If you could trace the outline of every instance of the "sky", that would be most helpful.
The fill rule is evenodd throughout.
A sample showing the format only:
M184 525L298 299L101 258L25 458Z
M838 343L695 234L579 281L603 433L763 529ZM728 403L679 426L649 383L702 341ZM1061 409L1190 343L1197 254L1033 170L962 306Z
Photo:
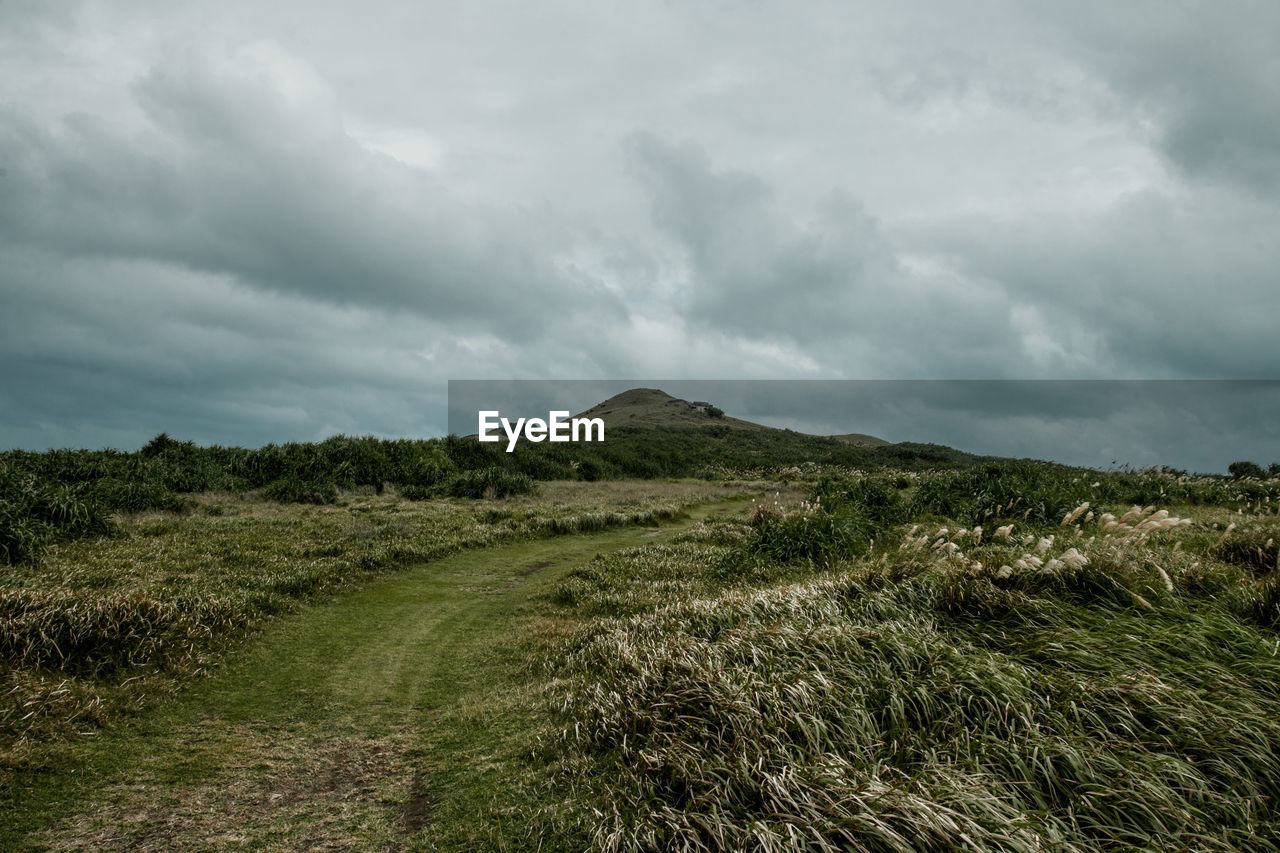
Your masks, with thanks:
M766 0L468 2L58 2L0 0L0 447L137 447L160 431L206 443L248 445L349 434L428 436L445 432L448 379L1278 379L1280 362L1280 5L1268 0L1077 2ZM1233 427L1245 436L1260 420L1244 408Z

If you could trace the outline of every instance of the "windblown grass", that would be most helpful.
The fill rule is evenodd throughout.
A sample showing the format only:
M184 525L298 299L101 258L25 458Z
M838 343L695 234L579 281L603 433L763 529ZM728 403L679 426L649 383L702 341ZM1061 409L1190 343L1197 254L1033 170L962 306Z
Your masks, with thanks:
M555 500L512 499L477 502L444 499L408 502L391 495L349 494L328 505L277 504L228 493L199 496L197 510L183 514L152 512L116 518L117 536L51 543L38 563L5 567L0 575L0 752L7 761L19 761L26 744L90 729L126 707L142 704L215 665L228 642L271 617L380 573L431 560L460 550L632 524L652 524L676 517L687 507L727 490L710 486L672 486L643 490L584 483L553 487Z
M751 525L704 525L677 542L619 553L568 578L554 597L586 622L563 646L547 691L561 725L545 738L541 753L560 767L558 804L542 812L550 833L595 850L1213 850L1252 851L1280 848L1280 664L1274 543L1280 524L1267 498L1224 492L1213 499L1226 506L1123 506L1079 496L1103 491L1097 480L1001 483L961 482L927 474L911 499L873 485L826 483L808 507L757 510ZM787 519L827 545L764 553L762 574L718 572L726 560L743 559ZM849 542L816 521L821 514L871 523L876 543ZM1138 481L1108 488L1144 498L1153 483ZM1166 493L1183 488L1170 476Z

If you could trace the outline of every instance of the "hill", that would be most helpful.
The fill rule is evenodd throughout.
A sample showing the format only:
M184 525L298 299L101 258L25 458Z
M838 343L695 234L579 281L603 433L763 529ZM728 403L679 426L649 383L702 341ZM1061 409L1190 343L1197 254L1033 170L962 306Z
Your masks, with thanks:
M831 438L859 447L880 447L891 446L892 442L873 436L867 434L857 433L848 433L848 434L828 436Z
M619 393L581 413L576 417L602 418L607 430L630 427L639 428L678 428L716 426L737 430L783 432L776 428L725 415L716 405L706 401L689 401L674 397L658 389L638 388ZM829 437L854 446L863 447L884 447L892 443L877 437L859 433L849 433Z
M616 395L581 413L576 417L602 418L607 429L626 427L649 428L692 427L715 425L736 429L757 430L768 430L773 428L724 415L714 404L703 401L688 401L674 397L658 389L635 388Z

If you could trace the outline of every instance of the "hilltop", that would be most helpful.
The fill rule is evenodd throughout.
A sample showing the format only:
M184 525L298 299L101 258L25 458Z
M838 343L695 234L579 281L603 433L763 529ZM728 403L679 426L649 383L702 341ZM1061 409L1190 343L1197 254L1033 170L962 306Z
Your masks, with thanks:
M577 417L603 418L607 429L622 427L653 428L689 427L716 425L734 429L768 430L773 428L725 415L711 403L704 401L688 401L674 397L658 389L635 388L616 395L595 405Z
M679 428L711 426L754 432L784 432L776 428L726 415L714 403L706 401L690 401L674 397L658 389L638 388L620 393L588 409L576 417L603 418L607 431L623 427L646 428ZM884 439L860 433L849 433L827 437L855 446L864 447L882 447L892 444Z

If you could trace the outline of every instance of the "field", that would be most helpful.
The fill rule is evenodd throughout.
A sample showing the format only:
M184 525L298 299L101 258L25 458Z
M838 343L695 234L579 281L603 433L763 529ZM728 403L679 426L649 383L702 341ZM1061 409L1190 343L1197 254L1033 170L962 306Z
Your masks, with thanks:
M829 560L815 545L841 535L816 505L757 509L754 522L698 525L668 545L621 553L569 575L556 599L588 619L564 645L549 693L565 720L550 744L572 797L560 803L558 834L599 850L922 850L1275 849L1280 842L1280 707L1275 542L1280 524L1266 501L1260 507L1093 510L1082 503L1057 525L1028 522L1017 509L977 519L910 518L863 541L861 558ZM811 552L791 562L776 559L777 548Z
M285 469L251 482L204 457L194 489L146 478L156 505L128 511L102 498L125 491L129 476L62 477L49 459L7 458L8 495L24 495L30 550L0 570L5 818L0 829L4 849L1081 850L1280 850L1280 515L1280 482L1253 468L1235 479L1159 471L1098 472L1039 463L973 459L946 449L854 448L862 464L796 462L788 436L746 465L708 466L710 434L665 461L696 480L588 480L542 480L518 470L464 465L437 447L412 448L437 462L431 494L416 495L411 482L326 481L321 501L296 501L274 482L321 483ZM146 458L201 454L177 442ZM99 459L76 470L145 464Z
M136 704L171 687L175 679L204 673L223 651L223 645L274 616L375 576L464 550L626 525L657 523L677 517L689 505L732 490L703 484L546 484L538 497L482 502L452 499L407 502L391 494L354 493L331 505L282 504L229 493L200 495L181 513L150 510L116 518L114 535L51 544L38 562L8 567L0 591L3 619L0 646L5 654L0 726L7 757L32 742L102 722L106 697L118 705Z

